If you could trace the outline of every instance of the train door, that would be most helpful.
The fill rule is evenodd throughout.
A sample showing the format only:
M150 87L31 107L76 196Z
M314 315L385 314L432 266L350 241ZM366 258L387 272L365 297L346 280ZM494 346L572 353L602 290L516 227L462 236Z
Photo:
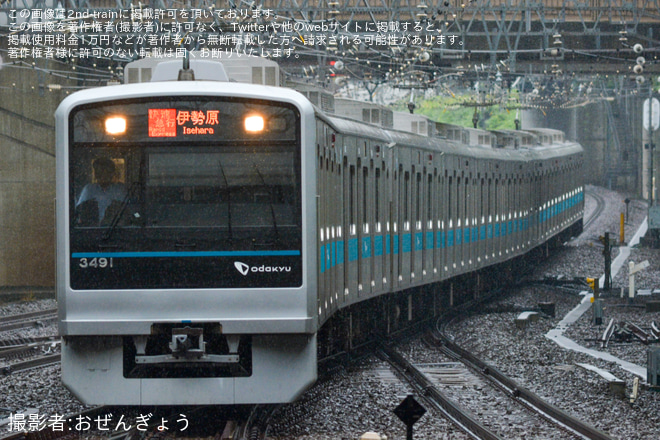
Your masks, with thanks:
M543 197L541 185L542 177L540 172L536 172L534 178L534 187L533 185L534 198L533 196L534 202L533 206L534 208L534 227L532 233L532 239L533 245L538 244L541 233L541 213L543 202L542 196Z
M479 234L476 248L476 263L478 267L484 266L484 260L486 241L486 215L488 206L486 180L485 174L482 169L482 173L480 177L479 192L478 231Z
M561 176L558 166L553 173L554 182L553 193L553 224L555 232L559 229L560 223L560 218L559 213L562 184L560 176Z
M523 166L520 166L519 183L520 188L518 208L519 212L519 237L518 241L522 252L526 247L526 237L525 224L526 212L525 214L526 206L527 191L526 186L526 178L524 173Z
M406 287L410 285L412 267L410 259L412 239L411 214L411 209L412 181L411 170L408 166L410 161L406 161L406 164L399 164L399 185L398 189L399 193L398 220L399 231L395 231L395 235L398 235L398 243L395 243L395 252L398 256L398 283L399 287Z
M518 230L519 228L519 220L518 222L519 214L519 196L520 188L518 176L517 172L514 172L512 176L512 189L513 201L511 210L512 214L512 237L511 250L513 254L516 254L519 250L520 235Z
M456 196L455 192L456 180L456 173L452 166L453 164L453 159L449 164L449 170L447 170L446 179L446 214L445 229L446 245L444 255L444 270L447 278L451 277L453 274L455 266L455 253L454 238L456 218Z
M464 252L463 255L463 267L464 271L469 271L469 269L472 251L473 238L472 234L473 222L474 189L472 173L467 171L467 165L464 179L465 185L465 203L464 220L463 243Z
M500 175L495 175L493 183L493 235L491 251L491 258L495 259L499 259L500 243L500 232L501 224L500 226L501 207L500 180Z
M331 199L335 204L330 206L329 213L332 217L332 222L333 246L331 252L332 263L334 267L335 300L340 304L344 303L346 299L345 294L344 274L345 270L344 239L345 230L343 221L345 208L345 204L343 186L343 167L341 159L335 149L334 153L332 187L333 196ZM334 145L341 145L337 143Z
M423 254L424 247L423 226L424 194L422 172L421 167L415 166L412 169L413 182L412 207L412 221L411 244L411 263L412 267L411 274L411 284L416 284L421 282L423 278ZM417 163L419 163L421 152L417 151Z
M398 235L399 225L399 209L398 211L400 193L399 188L401 178L399 174L398 158L396 150L389 150L389 162L391 166L391 181L388 187L389 195L389 204L388 208L390 224L386 225L386 248L389 255L390 269L390 277L392 290L396 290L399 285L399 239Z
M531 242L532 210L533 193L532 189L533 177L529 172L529 170L526 170L525 177L525 192L524 201L525 217L524 221L525 243L526 249L530 248Z
M545 235L546 221L546 212L545 210L547 206L547 192L545 186L547 180L546 176L544 172L539 172L539 185L538 187L540 195L539 206L539 223L538 232L536 237L537 243L542 243Z
M512 186L511 177L508 177L504 183L505 198L505 202L504 219L503 225L505 237L504 242L504 253L508 256L510 252L512 241L512 236L511 232L512 228L512 207L513 203Z
M318 288L317 305L320 321L322 322L326 319L327 311L323 306L329 287L327 284L328 272L325 267L326 255L326 241L325 230L327 226L326 198L327 194L327 177L325 171L325 145L323 145L324 133L324 125L317 121L317 158L318 162L317 171L317 189L318 193L317 202L317 231L318 253L317 259L318 275Z
M343 223L344 225L344 241L345 245L344 254L344 283L345 293L348 297L349 302L358 295L358 246L357 223L357 169L352 157L344 156L343 163L343 170L344 174L343 185L343 197L345 206ZM348 152L354 154L355 148L355 140L349 138L344 141Z
M431 167L425 175L424 198L424 206L425 204L423 224L424 228L423 275L424 280L432 280L434 276L434 271L433 273L435 250L435 224L434 220L435 208L435 192L436 188L435 181L435 176Z
M358 244L359 248L358 283L358 294L360 297L369 296L372 290L372 271L371 269L373 249L371 223L371 212L373 196L372 182L370 176L370 168L367 161L363 161L359 158L357 163L358 173L357 177L358 183ZM367 150L367 144L365 141L362 147Z
M482 248L483 252L481 257L486 265L490 259L490 251L492 239L492 213L493 209L492 190L492 162L488 161L484 166L485 174L484 172L485 182L485 193L486 205L484 213L485 233L485 241Z
M512 210L513 206L512 181L509 174L506 180L504 189L505 193L505 203L504 220L503 224L505 236L504 245L504 253L508 258L512 245Z
M392 155L390 150L381 146L381 154L382 160L379 178L380 185L379 186L380 201L378 205L377 218L380 224L379 228L382 239L383 252L382 259L376 261L382 261L381 269L382 289L390 292L393 280L392 275L391 229L392 225L391 209L392 195L392 181L393 177L392 170Z
M466 172L466 214L465 219L466 225L466 229L464 236L465 247L466 251L464 255L466 271L471 270L471 266L473 263L473 256L475 239L475 235L474 231L475 225L474 219L476 206L475 180L473 176L473 172Z
M437 174L435 184L436 188L435 193L436 194L435 207L436 237L436 244L434 252L434 271L438 279L442 279L444 274L444 266L443 253L445 249L445 216L446 210L445 203L446 199L444 189L445 186L444 167L440 162L438 165L439 172Z
M464 240L463 240L465 224L466 212L465 208L466 204L466 196L464 172L459 172L456 179L457 185L456 184L457 194L457 210L456 214L457 218L455 238L455 261L457 273L462 273L464 266L464 261L463 257L464 253Z
M332 193L329 189L331 178L329 174L329 145L327 141L328 127L317 120L317 158L318 162L317 171L317 186L318 196L317 200L318 246L318 265L319 271L318 284L318 310L321 323L332 314L332 309L336 306L329 301L333 294L333 273L329 258L332 242L329 232L332 221L330 217L328 208L331 204Z
M319 269L319 287L318 306L322 319L332 314L343 300L343 270L342 257L338 255L338 249L342 249L341 243L342 227L342 211L341 170L341 164L337 163L335 147L335 136L327 125L318 123L317 135L318 143L318 203L317 207L319 251L318 261Z
M373 177L373 243L373 255L371 259L371 267L373 292L381 292L383 289L383 280L386 260L383 221L383 198L384 194L383 187L383 162L380 156L380 146L375 145L374 147L375 161L371 160L371 169Z

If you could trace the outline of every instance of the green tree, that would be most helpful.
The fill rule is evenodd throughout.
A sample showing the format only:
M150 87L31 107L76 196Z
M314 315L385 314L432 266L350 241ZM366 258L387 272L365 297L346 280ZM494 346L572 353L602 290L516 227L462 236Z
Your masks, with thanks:
M416 106L415 113L425 115L434 121L467 127L473 127L472 121L475 110L473 106L468 106L472 98L467 96L453 97L436 96L431 99L417 101ZM494 105L485 107L478 107L477 111L479 119L478 128L491 130L506 129L515 129L516 109L508 109ZM394 107L396 111L408 111L407 107L408 101L402 100L396 103Z

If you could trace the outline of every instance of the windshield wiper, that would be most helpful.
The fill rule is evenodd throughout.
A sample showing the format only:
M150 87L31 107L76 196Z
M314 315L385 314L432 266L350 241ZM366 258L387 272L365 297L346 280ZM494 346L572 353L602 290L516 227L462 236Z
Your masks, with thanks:
M117 225L122 217L130 199L133 194L135 189L139 186L139 182L133 182L129 187L124 198L121 203L117 211L114 216L101 240L102 241L108 241L112 235ZM139 217L138 213L134 214Z
M275 236L275 244L279 243L279 233L272 199L273 199L272 195L272 191L270 191L269 203L272 219ZM256 163L253 162L254 168L262 183L265 188L268 188L268 186Z
M232 226L231 209L231 192L230 187L228 183L228 180L224 171L224 168L220 160L218 160L218 165L222 174L223 179L227 190L227 207L228 215L227 213L228 223L228 240L231 245L233 238Z

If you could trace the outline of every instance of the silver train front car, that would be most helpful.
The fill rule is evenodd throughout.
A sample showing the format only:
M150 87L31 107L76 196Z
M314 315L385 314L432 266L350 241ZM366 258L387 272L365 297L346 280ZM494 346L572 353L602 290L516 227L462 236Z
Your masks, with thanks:
M63 101L56 112L57 140L57 285L60 333L62 337L62 376L64 384L85 404L165 405L270 403L292 401L316 380L317 343L315 226L316 222L314 167L314 108L302 95L287 89L222 82L149 82L79 91ZM111 182L104 182L104 168L113 168Z

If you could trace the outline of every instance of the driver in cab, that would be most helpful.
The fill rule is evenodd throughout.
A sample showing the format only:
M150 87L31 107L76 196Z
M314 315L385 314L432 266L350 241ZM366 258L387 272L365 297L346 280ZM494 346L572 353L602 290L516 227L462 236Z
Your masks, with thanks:
M92 165L95 181L96 182L85 185L76 204L76 209L78 213L78 223L82 226L103 225L111 223L114 216L126 197L127 193L123 184L116 181L117 177L117 169L115 164L110 158L97 158Z

